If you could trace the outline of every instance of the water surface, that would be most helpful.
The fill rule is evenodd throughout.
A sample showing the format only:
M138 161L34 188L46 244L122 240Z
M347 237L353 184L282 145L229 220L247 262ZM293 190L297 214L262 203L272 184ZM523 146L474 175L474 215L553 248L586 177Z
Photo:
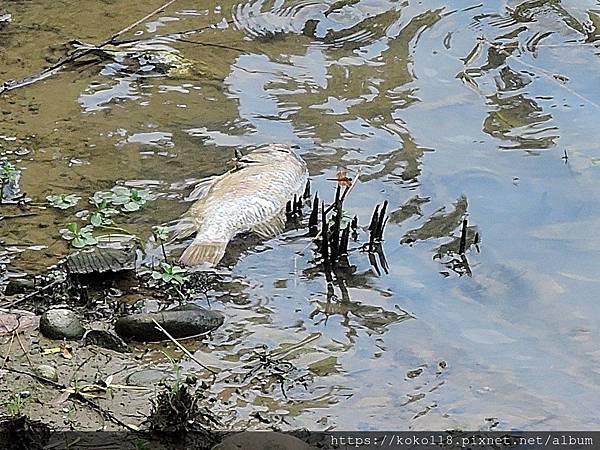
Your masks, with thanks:
M339 274L331 287L317 270L304 232L295 230L251 248L228 261L235 292L212 292L212 305L226 313L227 323L199 355L216 364L226 364L264 343L271 349L307 338L311 343L289 359L299 368L311 368L305 387L298 381L285 395L271 386L262 396L222 387L222 397L239 406L239 420L250 420L251 405L279 418L289 427L352 429L501 429L593 429L599 426L600 366L598 309L600 201L598 186L600 78L598 51L600 8L593 1L387 1L383 0L206 2L180 0L123 36L178 52L185 64L172 72L147 62L117 56L67 68L52 78L1 96L1 154L22 169L21 189L37 202L54 193L67 192L86 196L119 182L148 187L162 197L126 225L146 237L154 225L177 218L188 206L183 200L192 181L223 172L236 147L243 151L263 143L280 142L296 145L309 166L314 189L331 199L331 179L340 164L361 178L346 203L362 224L368 223L373 206L387 199L393 213L384 238L389 273L378 273L364 253L351 255L352 270ZM0 9L12 13L12 22L0 26L0 79L26 77L65 54L69 40L98 43L159 6L160 2L33 1L3 1ZM30 217L2 221L0 239L24 251L9 255L8 274L36 273L68 253L57 231L73 218L50 208ZM464 214L481 235L481 244L467 251L468 265L443 248L456 237Z

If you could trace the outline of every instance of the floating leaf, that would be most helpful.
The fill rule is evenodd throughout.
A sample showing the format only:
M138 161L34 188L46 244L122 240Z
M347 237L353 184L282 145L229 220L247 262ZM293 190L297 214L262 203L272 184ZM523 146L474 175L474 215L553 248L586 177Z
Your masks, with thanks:
M61 209L67 209L72 207L76 205L81 198L74 194L59 194L57 195L52 195L45 197L49 202L51 206Z

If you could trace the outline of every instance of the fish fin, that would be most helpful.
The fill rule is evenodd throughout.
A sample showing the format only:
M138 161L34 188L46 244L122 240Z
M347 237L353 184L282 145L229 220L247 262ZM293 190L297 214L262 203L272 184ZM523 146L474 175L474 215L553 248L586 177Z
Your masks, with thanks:
M213 176L203 180L196 185L192 191L184 200L187 201L194 201L199 200L205 197L208 193L210 189L218 180L222 178L222 176Z
M167 227L169 234L172 234L172 239L168 242L185 239L195 233L198 229L198 223L190 217L183 217L174 224L168 227Z
M261 237L267 239L274 237L282 233L285 227L285 223L286 223L284 214L280 213L271 219L267 221L257 225L252 228L251 231L257 234Z
M185 250L181 256L179 261L186 266L196 266L204 264L207 264L211 266L216 266L219 261L221 260L224 255L227 244L227 242L209 241L198 241L194 240Z

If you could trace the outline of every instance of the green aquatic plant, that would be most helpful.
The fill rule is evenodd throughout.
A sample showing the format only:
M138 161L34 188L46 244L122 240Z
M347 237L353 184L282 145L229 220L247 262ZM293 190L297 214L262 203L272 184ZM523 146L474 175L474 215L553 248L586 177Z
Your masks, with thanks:
M130 189L122 186L115 186L112 190L113 195L110 200L111 203L116 206L121 206L121 210L124 212L132 212L140 210L147 202L153 199L152 194L147 190Z
M51 206L56 208L65 210L70 208L76 206L81 197L74 194L59 194L57 195L51 195L46 197L46 198Z
M114 207L120 207L122 212L132 212L140 210L143 207L150 201L154 199L154 196L147 190L132 189L124 186L115 186L109 191L97 191L90 199L90 203L91 203L98 208L103 204L105 208L111 205Z
M163 226L155 226L152 228L152 232L155 239L160 243L165 263L168 263L168 260L165 248L164 243L168 238L169 233L167 228Z
M109 191L98 191L89 197L89 203L94 208L90 211L86 209L80 210L74 216L89 223L81 228L75 223L68 223L66 227L59 231L64 240L71 241L72 246L76 248L82 248L87 246L96 245L102 236L97 237L93 234L95 229L108 230L126 234L139 241L135 235L125 229L115 225L113 218L123 213L138 211L155 197L147 190L132 189L121 186L115 186ZM54 207L65 210L75 206L81 198L74 194L56 194L47 197L48 202ZM159 228L156 231L158 239L167 235L166 231ZM179 279L179 275L176 271L174 275ZM165 255L163 240L161 244Z
M95 193L94 196L90 197L89 202L94 206L96 210L89 215L89 221L94 227L109 226L113 224L113 221L111 217L115 216L119 214L118 210L110 206L108 200L105 198L101 198L96 195L99 193Z
M82 248L86 246L93 245L97 244L97 239L92 235L93 230L93 226L89 225L83 227L79 229L76 223L69 223L66 229L61 230L61 234L64 239L70 241L72 246L76 248Z
M14 165L9 162L4 162L0 168L0 178L3 183L8 182L14 182L19 177L20 172Z
M169 235L167 227L161 226L154 226L152 229L153 234L156 239L161 241L165 241L168 239L168 235Z
M189 290L184 289L184 285L188 280L189 275L187 269L177 265L173 265L163 261L160 265L160 270L154 270L151 274L151 278L163 286L168 294L178 297L181 301L185 300L189 294Z
M188 275L188 271L184 268L177 265L173 265L166 263L161 263L161 269L163 270L157 271L158 270L153 271L151 275L153 279L165 284L180 287L187 279Z
M4 189L7 184L16 182L19 177L21 172L14 165L9 162L4 162L0 167L0 203L1 205L4 198Z

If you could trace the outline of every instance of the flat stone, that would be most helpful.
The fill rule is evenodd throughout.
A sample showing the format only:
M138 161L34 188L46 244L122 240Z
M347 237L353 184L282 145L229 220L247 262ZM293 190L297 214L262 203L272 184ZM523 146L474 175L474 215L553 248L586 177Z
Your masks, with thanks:
M64 339L73 340L80 339L86 331L74 311L65 308L47 310L40 318L40 330L43 335L51 339L55 339L60 340Z
M160 312L135 314L119 318L115 324L115 330L122 338L139 342L164 340L168 339L162 331L158 330L153 320L160 324L173 338L184 338L212 331L223 324L224 317L220 312L209 310L193 304L189 304L169 310Z
M172 375L164 371L157 369L144 369L132 373L127 376L126 380L126 384L132 386L152 387L153 388L161 382L165 381L172 377Z
M124 353L128 351L127 345L119 336L104 330L88 330L83 337L83 341L84 345L93 345L118 352Z
M226 438L220 443L213 447L211 450L315 450L310 446L305 442L295 437L285 434L277 432L241 432Z

